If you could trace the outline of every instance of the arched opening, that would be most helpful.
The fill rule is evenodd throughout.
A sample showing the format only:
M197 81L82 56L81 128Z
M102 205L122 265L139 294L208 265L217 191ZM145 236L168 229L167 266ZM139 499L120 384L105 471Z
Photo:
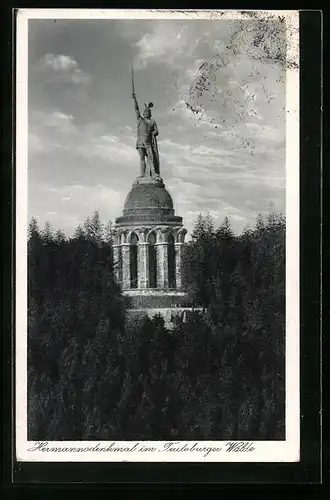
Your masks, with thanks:
M172 233L169 233L168 238L168 272L169 288L176 288L176 268L175 255L175 251L174 238Z
M149 270L149 285L148 283L149 288L157 288L157 263L156 240L156 236L154 232L151 232L148 237L149 249L149 256L148 260Z
M138 236L134 233L132 233L130 237L130 288L137 288L138 279L137 274L137 268L138 270L137 261L137 252Z

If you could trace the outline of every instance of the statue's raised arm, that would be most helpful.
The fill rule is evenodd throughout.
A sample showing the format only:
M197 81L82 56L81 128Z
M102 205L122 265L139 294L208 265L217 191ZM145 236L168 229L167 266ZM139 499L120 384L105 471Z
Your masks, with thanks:
M141 118L141 117L138 104L136 98L135 94L133 91L132 96L134 102L134 106L136 114L137 119Z

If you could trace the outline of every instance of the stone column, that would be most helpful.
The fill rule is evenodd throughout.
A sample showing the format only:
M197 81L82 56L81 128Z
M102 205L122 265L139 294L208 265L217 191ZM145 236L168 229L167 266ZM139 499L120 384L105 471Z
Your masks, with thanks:
M121 281L121 246L118 244L114 244L112 245L113 251L113 263L114 275L116 280L119 285Z
M149 276L148 253L148 245L146 239L147 228L143 227L136 228L139 238L137 260L138 287L139 288L144 289L148 288Z
M122 257L122 288L125 290L130 289L130 244L128 243L122 243L121 245Z
M166 234L167 230L165 228L157 231L157 244L156 242L157 250L157 288L166 289L169 287L168 274L168 243L166 240Z
M181 243L175 243L175 254L176 274L176 288L180 289L182 286L182 265L183 249L184 243L179 242Z
M145 242L139 242L138 247L138 288L144 289L148 288L149 278L149 264L148 260L149 256L148 253L148 249L149 245Z

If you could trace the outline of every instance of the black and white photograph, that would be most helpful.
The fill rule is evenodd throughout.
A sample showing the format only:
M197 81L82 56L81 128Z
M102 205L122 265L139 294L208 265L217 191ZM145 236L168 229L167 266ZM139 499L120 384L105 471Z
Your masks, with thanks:
M17 84L16 319L16 411L17 455L22 461L159 461L299 461L299 24L297 11L197 11L21 9L17 18Z

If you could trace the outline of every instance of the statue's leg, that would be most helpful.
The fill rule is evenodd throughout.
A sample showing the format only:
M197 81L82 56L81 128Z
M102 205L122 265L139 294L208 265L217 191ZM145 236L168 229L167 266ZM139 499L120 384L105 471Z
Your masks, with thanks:
M145 159L145 152L143 148L138 148L138 150L140 158L140 173L141 177L144 177L145 175L146 166Z

